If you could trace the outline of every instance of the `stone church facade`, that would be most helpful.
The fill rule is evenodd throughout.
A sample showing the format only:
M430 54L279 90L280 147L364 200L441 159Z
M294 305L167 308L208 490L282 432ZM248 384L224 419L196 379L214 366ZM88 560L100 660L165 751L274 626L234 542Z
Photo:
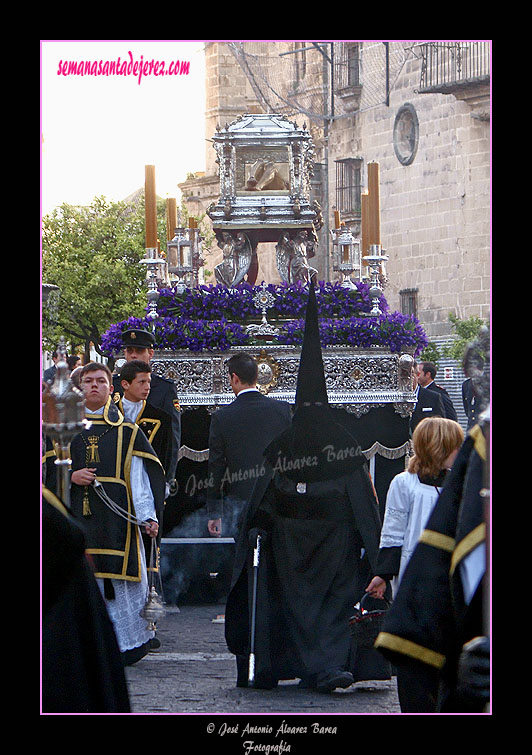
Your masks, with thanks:
M325 223L320 232L319 251L312 264L318 268L321 280L339 280L341 275L333 270L331 234L336 210L355 236L362 237L362 197L368 186L368 162L378 162L380 178L380 234L383 251L387 256L385 295L391 309L417 315L431 341L445 338L450 334L449 312L463 319L473 316L489 319L491 254L490 119L490 42L441 43L355 42L313 43L309 42L272 42L246 43L210 42L205 44L206 68L205 137L209 141L217 129L246 113L279 112L309 129L315 145L316 163L312 184L313 194L322 207ZM190 215L201 215L220 195L215 150L207 140L205 172L179 184ZM280 281L272 248L261 253L259 280ZM223 255L215 241L206 257L206 268L212 271Z

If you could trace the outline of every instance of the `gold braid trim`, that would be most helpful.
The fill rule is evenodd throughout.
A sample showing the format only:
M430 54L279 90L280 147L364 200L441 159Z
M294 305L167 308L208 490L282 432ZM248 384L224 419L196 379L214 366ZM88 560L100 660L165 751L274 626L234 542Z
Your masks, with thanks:
M136 515L133 502L133 496L131 488L131 463L135 441L139 428L136 424L124 423L127 426L132 427L132 432L129 444L126 453L124 467L124 475L126 479L126 484L128 504L128 513ZM127 528L126 549L128 554L131 547L132 535L134 536L137 548L137 567L138 573L140 576L141 570L140 548L142 545L140 538L140 528L135 526L133 532L131 523L127 521ZM123 564L123 576L126 576L127 566L127 558L125 558Z
M133 450L131 455L135 456L148 459L155 462L156 463L161 467L163 466L162 465L159 458L155 455L151 453L135 450Z
M473 549L486 540L486 527L485 523L481 523L469 533L459 542L454 550L451 561L450 574L452 575L459 564Z
M485 437L480 426L476 424L470 431L469 433L474 440L474 447L480 457L484 461L486 461L486 442Z
M445 656L437 652L395 635L385 632L380 632L375 642L375 647L382 647L397 652L434 667L438 669L442 668L445 662Z
M426 529L420 534L419 542L423 543L448 552L453 553L455 546L455 540L451 537L435 531Z
M42 488L42 494L46 501L67 517L70 515L67 509L57 496L44 486Z

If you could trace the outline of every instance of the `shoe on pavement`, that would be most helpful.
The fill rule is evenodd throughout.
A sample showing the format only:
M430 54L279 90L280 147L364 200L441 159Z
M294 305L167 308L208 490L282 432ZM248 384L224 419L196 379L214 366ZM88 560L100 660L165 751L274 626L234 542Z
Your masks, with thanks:
M312 673L311 675L302 677L298 683L298 687L302 689L316 689L316 681L317 675Z
M331 672L323 672L318 675L316 683L316 691L328 693L337 688L346 688L350 686L354 683L354 676L349 672L338 669Z

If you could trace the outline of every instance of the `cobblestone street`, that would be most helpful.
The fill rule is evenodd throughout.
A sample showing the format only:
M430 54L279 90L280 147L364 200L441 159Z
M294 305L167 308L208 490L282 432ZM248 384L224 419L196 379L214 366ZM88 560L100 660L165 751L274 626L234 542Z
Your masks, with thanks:
M358 724L352 714L400 714L395 678L389 681L358 682L347 689L325 694L298 688L296 680L280 683L275 690L256 690L236 687L236 664L225 643L223 621L224 605L198 605L170 606L157 631L162 646L134 665L126 668L132 714L181 714L180 727L185 723L193 736L207 737L206 742L225 752L253 752L258 743L270 744L270 752L289 752L282 746L292 743L291 752L305 752L307 738L321 733L320 743L329 746L325 739L349 736ZM262 734L257 736L257 726L261 727Z

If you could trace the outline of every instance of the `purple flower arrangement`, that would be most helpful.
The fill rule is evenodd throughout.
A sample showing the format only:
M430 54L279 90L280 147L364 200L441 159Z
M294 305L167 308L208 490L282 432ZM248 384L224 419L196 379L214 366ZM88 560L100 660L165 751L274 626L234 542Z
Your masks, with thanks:
M178 293L175 289L163 288L159 290L158 311L159 315L166 316L216 320L224 317L233 321L245 321L260 318L260 312L252 301L258 287L244 282L232 289L219 285L205 285ZM320 282L316 288L316 300L320 317L351 317L372 310L368 284L357 282L355 289L342 288L341 284ZM268 312L268 319L304 317L308 296L307 284L299 283L293 284L283 283L281 284L268 284L267 289L275 296L275 304ZM380 307L385 313L388 309L388 303L382 298Z
M254 305L253 298L259 286L242 283L233 289L218 285L204 285L197 288L189 288L180 293L174 288L160 288L157 311L158 317L154 323L154 334L159 348L175 350L208 351L217 350L228 351L231 347L253 345L253 339L246 331L246 324L261 319L261 311ZM382 316L368 316L372 306L368 284L357 282L355 290L343 288L339 283L320 282L316 289L321 345L344 345L361 347L380 346L396 352L411 348L416 356L426 347L428 340L419 322L414 317L391 312L383 296L380 301ZM301 345L303 337L305 312L308 296L308 289L303 283L291 284L269 284L267 288L275 297L275 305L267 311L267 319L281 330L276 343L288 345ZM106 354L116 356L121 350L121 333L129 328L140 327L151 329L151 322L146 318L131 318L112 325L102 336L101 347Z

